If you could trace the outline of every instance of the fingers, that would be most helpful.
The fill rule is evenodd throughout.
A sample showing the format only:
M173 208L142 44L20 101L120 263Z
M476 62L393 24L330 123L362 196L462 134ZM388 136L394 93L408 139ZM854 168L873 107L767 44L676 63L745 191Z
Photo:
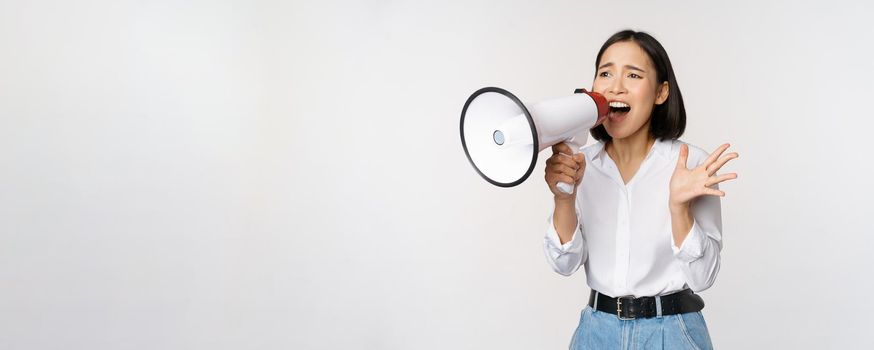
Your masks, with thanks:
M547 160L547 165L544 171L548 174L551 173L560 174L571 177L574 177L580 167L578 163L574 161L574 158L566 155L560 154L555 154Z
M561 182L571 184L575 184L576 182L573 176L569 176L565 174L561 173L546 173L545 179L550 188L553 192L557 192L556 185Z
M731 160L739 157L739 153L733 152L719 159L717 162L706 167L709 176L711 176L717 172L724 165Z
M572 149L568 145L563 142L561 142L552 146L553 154L562 153L568 155L573 155L574 153Z
M547 167L558 165L564 165L575 169L579 166L577 161L574 161L576 157L572 157L564 154L555 154L547 159Z
M574 184L579 184L581 181L585 172L585 158L582 154L578 154L574 156L575 161L577 162L578 166L575 171L575 173L573 177L574 179Z
M584 164L585 162L585 157L583 153L578 153L573 156L574 161L579 164Z
M708 180L705 185L707 186L711 186L715 184L721 183L725 181L734 179L738 178L736 173L728 173L730 174L725 174L717 176L711 176Z
M561 174L572 177L575 177L578 171L579 170L575 167L570 167L563 165L556 165L556 166L552 168L550 172ZM549 173L550 169L547 170Z
M717 160L726 149L730 147L730 143L726 143L722 145L707 158L703 164L706 167L708 167Z
M724 197L726 193L720 190L709 188L705 188L704 190L704 194L707 195L711 195L715 196Z
M556 186L558 182L566 183L570 184L574 184L575 182L572 176L560 175L556 177L556 183L557 181Z
M573 185L577 185L581 182L585 169L585 157L583 153L577 153L572 156L560 153L556 153L546 160L547 165L545 169L545 180L554 194L559 195L570 195L559 191L556 187L558 183L567 183ZM553 151L570 150L568 146L555 148L557 147L553 146Z
M680 147L680 148L677 166L675 166L679 169L686 169L686 166L688 158L688 145L684 144L683 143Z
M574 177L574 182L575 184L579 184L581 182L585 172L583 168L580 168L576 173Z

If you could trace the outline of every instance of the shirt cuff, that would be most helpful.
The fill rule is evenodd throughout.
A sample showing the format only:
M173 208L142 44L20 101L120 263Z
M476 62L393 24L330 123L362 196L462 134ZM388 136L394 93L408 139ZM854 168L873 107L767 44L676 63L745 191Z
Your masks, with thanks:
M679 248L678 249L674 240L673 235L671 235L671 246L674 256L680 260L686 262L691 262L700 258L704 255L705 245L705 236L697 222L697 220L695 220L690 231Z
M563 244L560 243L560 238L555 228L552 215L551 214L548 220L548 227L545 239L547 244L550 248L550 250L561 255L574 251L579 246L582 244L581 233L581 226L579 220L579 214L577 211L577 220L578 222L571 239Z

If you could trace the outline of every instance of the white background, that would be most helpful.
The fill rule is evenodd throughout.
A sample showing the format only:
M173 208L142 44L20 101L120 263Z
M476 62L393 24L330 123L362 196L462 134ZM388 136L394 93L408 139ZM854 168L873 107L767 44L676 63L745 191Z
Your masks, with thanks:
M727 167L740 178L723 186L724 247L722 269L714 287L702 293L708 305L704 311L715 346L724 349L870 348L874 293L870 263L874 231L871 182L872 39L871 2L762 2L422 1L4 1L0 2L0 349L566 349L588 295L583 270L568 279L550 271L540 249L552 197L542 179L544 153L530 180L511 190L491 186L477 175L463 154L458 133L459 114L466 97L481 86L501 86L528 102L570 94L574 88L591 86L596 51L613 32L628 28L651 32L667 48L686 102L688 126L682 139L710 151L727 141L742 155Z

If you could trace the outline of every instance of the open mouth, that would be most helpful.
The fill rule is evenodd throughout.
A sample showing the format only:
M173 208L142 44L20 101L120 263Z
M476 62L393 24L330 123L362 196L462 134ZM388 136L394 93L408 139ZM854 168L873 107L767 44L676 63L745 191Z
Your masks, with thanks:
M623 117L630 111L631 107L626 103L617 101L612 101L614 102L609 102L609 109L608 118L619 118Z

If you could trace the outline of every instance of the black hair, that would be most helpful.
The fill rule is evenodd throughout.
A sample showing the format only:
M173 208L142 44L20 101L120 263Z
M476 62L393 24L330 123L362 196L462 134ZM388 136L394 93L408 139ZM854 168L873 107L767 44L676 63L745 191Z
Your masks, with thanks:
M659 85L668 81L669 89L668 96L665 102L659 105L655 105L650 119L650 134L656 139L677 139L684 133L686 122L686 115L681 93L675 77L673 69L666 51L658 41L650 35L644 32L638 32L631 30L623 30L610 37L603 45L598 53L595 65L596 69L595 73L597 78L597 70L604 52L614 43L629 41L636 43L650 58L657 73L656 80ZM605 142L613 140L602 124L591 130L592 136L597 140Z

